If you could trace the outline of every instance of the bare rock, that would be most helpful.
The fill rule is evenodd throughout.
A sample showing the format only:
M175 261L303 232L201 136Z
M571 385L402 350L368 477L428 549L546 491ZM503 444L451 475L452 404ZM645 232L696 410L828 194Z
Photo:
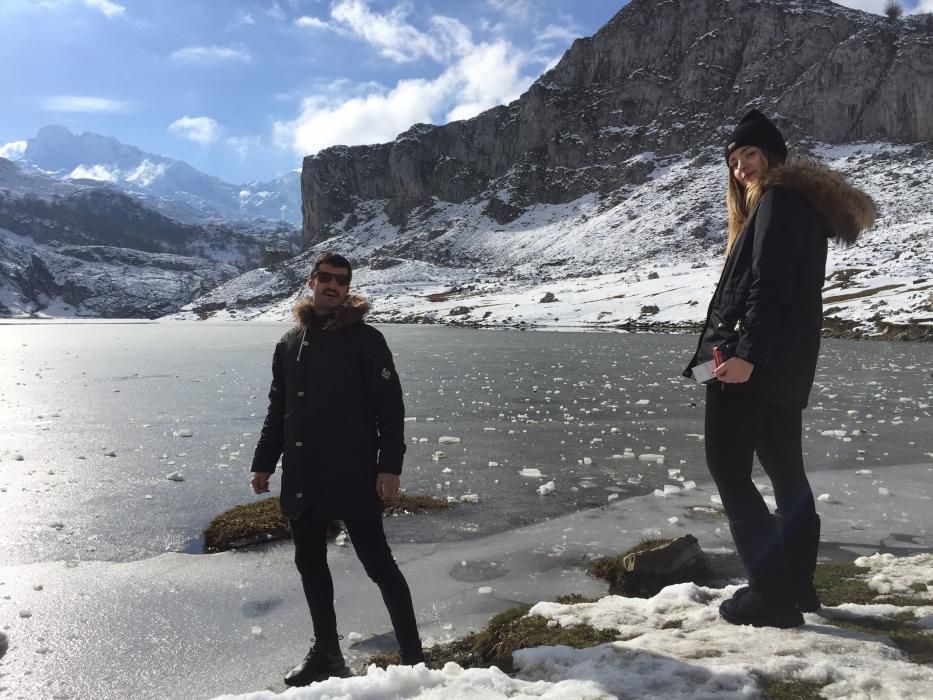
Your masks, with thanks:
M643 576L670 576L681 570L690 569L706 558L695 536L687 534L659 547L629 554L623 558L623 568L628 572Z

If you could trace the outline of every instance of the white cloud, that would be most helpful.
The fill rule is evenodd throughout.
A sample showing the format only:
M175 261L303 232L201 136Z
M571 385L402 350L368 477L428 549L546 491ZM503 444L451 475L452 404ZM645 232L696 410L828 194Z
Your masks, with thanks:
M27 147L27 141L13 141L0 146L0 157L12 160L19 160L24 154Z
M141 163L126 176L126 181L135 183L144 187L148 187L154 182L164 176L167 167L164 163L156 164L152 163L148 159L144 159Z
M445 17L440 25L435 21L439 36L434 36L420 31L405 21L406 11L402 6L397 6L387 14L380 14L370 10L365 0L338 0L331 9L331 17L337 23L377 48L383 56L400 63L415 61L426 56L440 61L449 56L449 48L443 40L450 37L450 24L459 22Z
M280 21L284 21L285 17L285 13L284 12L279 5L278 2L274 1L269 9L265 11L268 16L275 20Z
M252 26L256 25L256 21L251 13L240 9L235 18L231 23L231 28L237 28L245 26Z
M190 117L186 115L172 123L169 127L170 131L184 138L203 144L210 144L218 138L220 130L219 124L213 119L209 117Z
M83 0L84 5L91 8L99 10L106 16L109 18L121 15L125 12L125 7L109 0Z
M77 166L65 179L87 179L110 182L118 182L120 173L120 170L110 170L105 166L101 164L97 164L89 167L84 165Z
M258 150L261 146L261 138L258 136L237 136L226 139L226 145L236 152L241 159L245 158L253 151Z
M124 101L88 96L53 96L44 98L40 101L41 107L44 111L63 112L126 112L132 110L132 103Z
M207 47L194 46L178 50L171 54L172 59L185 62L207 64L215 64L225 62L238 62L249 63L252 59L248 52L236 50L228 47L211 46Z
M573 24L561 25L554 25L552 24L547 26L542 30L536 33L536 39L538 43L543 44L558 43L565 44L568 48L573 41L581 36L580 32Z
M487 0L487 4L496 10L504 14L511 19L523 22L526 22L531 19L534 13L534 3L530 0Z
M456 88L455 99L456 103L446 115L448 121L470 118L495 105L510 102L518 97L533 80L521 74L521 68L524 58L510 45L502 41L489 44L483 44L478 46L449 70Z
M933 13L933 0L920 0L916 8L910 11L910 14L923 13Z
M432 80L402 80L391 89L369 87L365 94L347 96L343 83L332 86L333 91L344 90L338 94L329 95L324 91L303 100L301 114L293 121L275 123L274 128L275 142L300 154L312 154L328 146L369 144L390 141L417 122L440 123L450 120L469 118L488 108L514 99L529 86L533 78L522 75L521 68L527 61L527 56L506 42L471 45L469 52Z
M328 23L316 17L308 16L301 16L293 22L297 26L305 28L322 29L330 29L331 27Z

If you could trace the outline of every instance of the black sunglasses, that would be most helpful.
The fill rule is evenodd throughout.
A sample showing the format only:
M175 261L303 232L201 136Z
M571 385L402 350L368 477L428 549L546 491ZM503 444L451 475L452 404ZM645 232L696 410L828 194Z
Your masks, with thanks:
M338 274L322 271L317 271L313 276L322 283L326 284L332 281L336 281L339 286L348 286L351 280L350 275L346 274Z

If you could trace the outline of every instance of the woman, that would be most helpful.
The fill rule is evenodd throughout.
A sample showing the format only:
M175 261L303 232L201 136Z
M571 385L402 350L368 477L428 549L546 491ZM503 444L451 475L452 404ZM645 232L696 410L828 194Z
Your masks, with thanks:
M819 542L820 522L802 459L802 414L814 379L822 324L822 289L829 237L850 243L874 222L875 205L865 193L848 185L839 174L807 162L785 163L788 148L778 128L756 109L746 114L732 134L725 152L728 169L728 238L724 269L712 299L698 348L685 373L689 377L694 367L714 359L714 377L707 384L705 444L708 467L720 493L736 547L751 584L720 605L720 615L730 623L787 628L803 624L802 611L815 611L821 606L812 582ZM777 509L773 517L751 478L755 453L772 483Z

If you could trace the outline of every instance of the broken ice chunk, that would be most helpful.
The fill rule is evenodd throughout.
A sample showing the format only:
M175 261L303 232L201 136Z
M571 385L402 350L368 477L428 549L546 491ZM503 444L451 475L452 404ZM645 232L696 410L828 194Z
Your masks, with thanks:
M532 477L539 478L543 476L540 470L536 468L527 468L527 467L520 470L519 475L526 477Z
M175 471L166 475L166 479L177 482L181 482L186 481L184 477L179 471Z
M441 444L456 444L461 442L461 438L457 437L447 436L442 436L437 440Z
M543 496L553 492L557 489L553 480L541 485L537 489L537 493Z

